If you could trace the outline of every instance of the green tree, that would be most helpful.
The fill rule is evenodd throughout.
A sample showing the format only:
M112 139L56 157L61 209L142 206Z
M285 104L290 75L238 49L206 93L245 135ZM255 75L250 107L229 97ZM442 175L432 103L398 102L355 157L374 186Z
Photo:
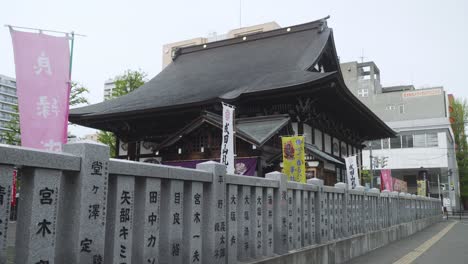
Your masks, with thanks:
M6 126L9 130L0 135L0 136L7 144L14 145L21 145L21 136L20 138L21 132L19 122L19 115L18 106L14 106L14 110L16 114L14 114L12 119L8 122ZM72 106L80 104L89 104L88 100L85 96L85 94L90 93L88 89L79 83L73 81L70 94L70 100L69 105Z
M115 86L112 91L111 97L108 99L116 98L127 94L135 90L143 85L146 81L147 74L140 70L127 70L123 74L116 77L114 82ZM115 157L117 153L116 152L116 143L117 141L114 133L106 131L98 131L98 141L109 146L110 148L110 153L111 157Z
M99 131L97 134L97 140L102 143L108 145L110 149L110 157L112 157L112 158L116 157L116 148L117 150L116 143L116 138L114 134L114 133L106 131Z
M142 70L127 70L124 74L120 75L115 78L115 87L112 91L112 95L111 98L121 97L119 96L125 95L135 90L143 85L146 81L147 74L146 73L141 71Z
M370 183L372 179L370 170L366 169L363 168L361 171L361 185L364 186L365 186L366 182L367 183L371 184Z
M456 157L458 166L460 181L460 189L461 195L464 201L468 201L468 146L465 131L465 125L468 121L468 102L464 99L454 99L452 106L452 110L451 117L455 120L452 124L452 129L454 133L456 148Z
M8 123L7 122L6 128L10 130L3 132L2 136L1 134L2 141L6 143L6 144L15 145L19 145L21 144L20 139L20 131L18 110L18 106L16 104L13 108L13 109L15 113Z

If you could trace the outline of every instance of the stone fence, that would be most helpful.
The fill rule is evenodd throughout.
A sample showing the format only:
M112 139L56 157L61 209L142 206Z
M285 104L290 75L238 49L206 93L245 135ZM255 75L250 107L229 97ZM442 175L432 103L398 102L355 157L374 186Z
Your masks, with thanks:
M325 186L317 179L309 180L307 184L288 182L284 174L276 172L267 174L265 178L241 176L227 174L224 165L213 162L200 163L195 170L121 160L109 159L109 148L103 145L84 142L64 145L64 153L54 153L4 145L0 145L0 263L6 263L8 215L12 188L12 172L15 166L21 171L19 204L15 248L15 264L88 263L92 264L107 263L225 263L254 262L289 254L299 249L324 244L422 219L434 218L440 215L440 204L438 200L402 193L359 189L349 191L344 183L337 183L335 187Z

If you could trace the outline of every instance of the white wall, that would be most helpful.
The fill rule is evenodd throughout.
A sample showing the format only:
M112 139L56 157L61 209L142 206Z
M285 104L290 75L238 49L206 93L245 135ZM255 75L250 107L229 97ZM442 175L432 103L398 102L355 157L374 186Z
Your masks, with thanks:
M386 169L403 169L418 168L422 167L427 168L432 168L449 167L448 160L447 138L445 132L438 132L438 147L416 148L383 149L379 150L372 150L372 156L381 158L384 157L388 157ZM363 150L363 166L370 169L369 154L369 150ZM375 169L381 169L376 167L373 163Z
M331 136L325 133L324 135L325 143L325 150L323 150L327 153L332 154L331 151L332 151L331 144L332 144L331 140Z
M315 145L316 146L321 150L323 150L322 137L322 132L319 130L318 129L314 129Z

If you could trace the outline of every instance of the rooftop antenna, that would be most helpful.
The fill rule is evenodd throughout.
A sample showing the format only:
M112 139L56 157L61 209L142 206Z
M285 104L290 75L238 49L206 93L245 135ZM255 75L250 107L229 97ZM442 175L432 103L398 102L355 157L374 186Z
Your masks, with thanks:
M365 58L367 57L364 57L364 51L362 48L361 56L359 58L361 59L361 63L363 63Z

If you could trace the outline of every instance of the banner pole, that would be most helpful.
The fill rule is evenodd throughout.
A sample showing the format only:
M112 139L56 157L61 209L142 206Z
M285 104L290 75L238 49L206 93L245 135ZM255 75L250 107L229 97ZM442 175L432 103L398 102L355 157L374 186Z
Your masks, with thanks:
M74 38L75 34L73 30L71 33L71 42L70 59L69 71L70 83L70 89L71 87L71 82L72 66L73 59L74 43Z
M64 138L66 144L68 141L68 118L70 106L70 98L72 86L72 78L71 80L72 72L73 59L74 45L74 40L75 34L73 30L71 33L71 41L70 54L69 73L69 84L67 98L68 104L66 110L67 114L66 119L67 123L66 121L64 132L65 132Z
M69 32L60 31L44 29L36 28L25 27L9 25L4 25L5 27L14 28L30 30L33 30L43 32L59 33L64 34L69 34ZM82 34L77 34L75 33L76 36L85 37L87 36Z

